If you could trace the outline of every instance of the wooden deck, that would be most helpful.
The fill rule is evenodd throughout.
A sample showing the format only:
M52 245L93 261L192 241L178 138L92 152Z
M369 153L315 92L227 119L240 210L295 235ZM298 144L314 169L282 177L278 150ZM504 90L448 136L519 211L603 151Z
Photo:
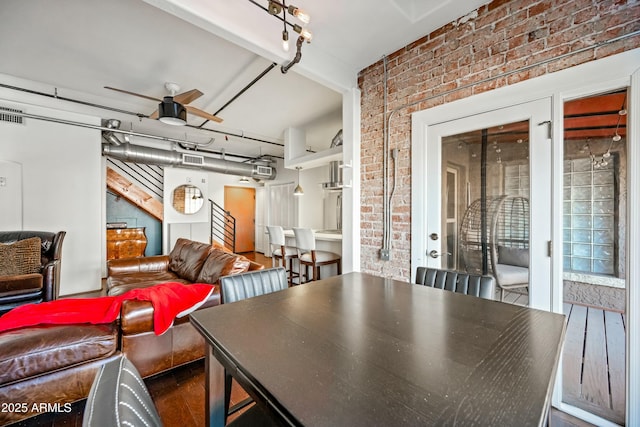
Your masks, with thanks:
M563 401L569 404L621 425L625 424L625 336L626 320L623 314L596 308L564 303L564 313L568 318L568 323L563 355ZM505 302L520 305L528 305L528 295L523 293L507 292L505 296ZM495 300L500 300L498 292Z
M569 317L563 359L563 400L567 403L624 426L625 418L625 319L624 314L578 305L564 304L564 313Z

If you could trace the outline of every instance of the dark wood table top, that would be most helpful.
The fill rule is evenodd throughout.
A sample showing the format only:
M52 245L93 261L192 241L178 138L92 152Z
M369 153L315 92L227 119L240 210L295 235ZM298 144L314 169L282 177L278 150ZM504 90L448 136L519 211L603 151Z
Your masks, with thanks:
M545 425L565 330L565 316L358 273L350 273L270 294L195 312L191 316L192 322L212 346L214 354L248 391L291 424L312 426L437 425L476 425L509 426Z

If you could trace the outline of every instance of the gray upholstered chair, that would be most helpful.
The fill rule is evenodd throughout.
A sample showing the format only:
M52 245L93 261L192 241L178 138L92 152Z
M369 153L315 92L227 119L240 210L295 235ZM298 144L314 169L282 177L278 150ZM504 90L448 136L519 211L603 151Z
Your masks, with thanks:
M257 270L244 273L220 277L221 296L223 304L227 304L248 298L270 293L288 288L287 276L285 268L281 267L276 268Z
M309 281L308 267L311 267L313 272L312 277L313 281L320 279L320 267L333 264L337 264L337 274L341 275L341 255L327 251L316 250L316 243L314 234L312 229L306 228L293 228L296 241L296 246L300 268L305 267L305 276L307 281Z
M415 283L455 292L493 300L495 295L495 281L493 277L448 270L443 270L424 267L418 267L416 273L416 278Z
M274 260L279 260L279 265L287 269L287 260L288 262L289 286L293 285L293 278L300 276L295 272L293 270L293 260L298 258L298 256L296 248L291 246L286 246L284 232L283 228L280 226L267 226L267 228L272 256L272 267L275 267Z
M135 367L126 357L122 356L106 363L99 369L91 389L87 400L83 417L83 427L146 426L162 426L162 422L151 397L139 373Z
M286 271L284 267L277 267L275 268L251 271L244 273L220 277L221 296L223 304L227 304L232 303L253 297L287 289L288 285ZM232 377L229 373L225 372L225 412L228 416L238 411L253 402L252 398L247 398L230 408L230 398L232 382ZM255 416L259 417L263 416L262 411L254 409L246 411L246 416L243 412L242 418L250 420ZM236 419L234 424L239 425L243 422ZM253 424L254 425L268 425L263 423ZM250 421L250 423L242 425L253 425Z

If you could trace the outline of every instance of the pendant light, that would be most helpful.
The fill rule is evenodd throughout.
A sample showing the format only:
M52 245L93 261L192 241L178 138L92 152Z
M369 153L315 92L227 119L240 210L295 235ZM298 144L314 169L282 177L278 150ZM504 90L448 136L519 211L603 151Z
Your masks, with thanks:
M300 185L300 171L301 167L296 167L298 174L297 185L294 190L294 196L300 196L304 195L304 192L301 186Z

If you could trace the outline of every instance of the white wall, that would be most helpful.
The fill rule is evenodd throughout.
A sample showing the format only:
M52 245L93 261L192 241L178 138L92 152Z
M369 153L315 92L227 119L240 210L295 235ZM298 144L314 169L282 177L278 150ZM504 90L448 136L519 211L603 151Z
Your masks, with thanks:
M104 188L103 171L100 146L100 131L27 118L24 125L0 122L0 160L21 163L22 167L23 214L22 222L24 230L66 231L62 254L60 294L64 295L98 289L101 285L101 273L104 250L102 243L104 223L102 216L105 191L98 191ZM0 106L19 109L27 113L98 125L101 119L93 117L7 100L0 91Z

